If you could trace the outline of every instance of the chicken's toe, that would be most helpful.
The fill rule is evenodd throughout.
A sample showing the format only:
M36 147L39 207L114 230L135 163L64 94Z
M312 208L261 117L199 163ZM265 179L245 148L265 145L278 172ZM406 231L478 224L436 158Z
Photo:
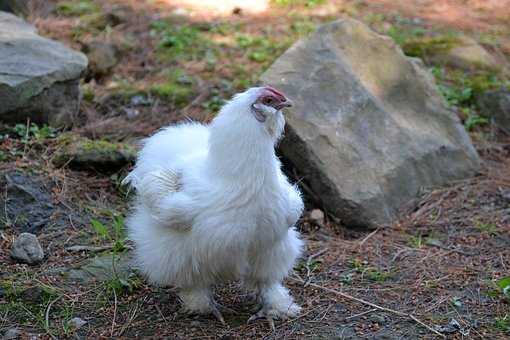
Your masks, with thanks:
M211 310L212 315L221 323L224 325L226 324L222 314L221 313L215 303L212 303Z
M210 302L209 308L207 308L207 310L196 311L198 310L191 310L188 308L184 306L179 309L176 314L177 316L188 317L192 316L212 314L218 321L224 325L226 324L223 316L220 310L227 310L231 311L231 310L218 304L217 304L214 300Z
M257 320L264 319L268 322L271 329L273 332L275 329L275 320L280 320L285 319L288 317L284 314L278 313L279 312L273 309L262 307L258 312L254 314L248 319L247 323L249 323L253 322Z

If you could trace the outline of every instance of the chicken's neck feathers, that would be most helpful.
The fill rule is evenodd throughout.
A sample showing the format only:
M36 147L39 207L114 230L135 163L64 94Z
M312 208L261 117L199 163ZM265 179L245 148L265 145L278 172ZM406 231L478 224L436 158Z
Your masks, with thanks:
M279 168L279 162L275 153L274 145L275 141L265 128L261 128L260 123L253 119L250 112L243 112L236 115L226 115L217 117L210 127L211 131L207 161L207 167L210 175L229 186L231 190L249 190L257 191L264 185L268 186L277 182L277 172Z

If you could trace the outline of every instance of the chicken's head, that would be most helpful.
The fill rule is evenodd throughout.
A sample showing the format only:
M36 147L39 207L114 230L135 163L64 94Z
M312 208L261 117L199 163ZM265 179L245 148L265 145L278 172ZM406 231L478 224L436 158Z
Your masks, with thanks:
M265 129L269 134L272 140L276 143L282 135L284 127L285 121L282 111L282 109L293 106L292 105L291 101L281 92L270 86L265 86L248 89L245 93L247 95L249 108L249 114L251 122L250 125L255 124Z
M213 121L211 127L214 135L210 140L223 141L219 144L224 143L228 139L234 141L242 138L245 140L251 136L257 139L260 137L260 132L276 145L283 133L285 121L282 111L283 108L291 106L291 102L284 94L272 87L268 86L261 87L253 87L241 93L235 95L220 111Z
M262 123L266 121L267 118L275 115L284 108L293 106L292 105L291 101L285 97L283 93L270 86L266 86L264 87L258 88L257 95L256 99L251 106L254 115L257 120Z

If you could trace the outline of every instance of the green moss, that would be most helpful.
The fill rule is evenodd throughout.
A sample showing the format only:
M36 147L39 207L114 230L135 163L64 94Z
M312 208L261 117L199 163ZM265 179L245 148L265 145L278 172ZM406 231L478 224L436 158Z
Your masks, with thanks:
M291 43L293 39L285 39L278 41L271 39L264 35L259 35L239 34L236 38L238 48L245 51L248 58L252 61L260 63L267 63L271 62L279 56Z
M450 50L459 42L457 37L450 35L440 35L436 36L429 36L417 37L408 39L402 43L402 48L405 54L409 56L416 57L424 58L439 53L446 52Z
M91 1L87 0L72 1L66 1L58 3L56 7L57 14L64 16L79 16L99 12L101 8L96 4Z
M93 88L87 84L85 84L81 86L81 90L83 95L83 100L87 102L91 102L94 100L95 96L95 94Z
M113 143L103 140L84 140L80 142L81 150L86 151L104 152L107 153L114 152L118 151L124 147L119 144Z
M496 317L494 323L494 327L498 330L502 332L510 332L510 314L505 314L505 316L500 317Z
M0 283L0 289L2 289L3 290L6 301L11 302L15 301L22 291L22 287L16 285L14 280L7 279L1 282Z
M466 81L471 88L472 88L474 93L477 94L490 90L497 89L503 87L509 87L510 83L508 80L504 80L500 78L497 74L493 73L480 73L467 77Z
M172 61L181 58L188 60L192 60L204 57L207 51L213 47L213 44L203 36L202 32L197 26L189 25L177 25L169 20L160 20L152 23L152 27L151 36L154 36L158 40L157 49L157 54L160 59L164 61Z
M423 37L427 31L421 27L412 27L396 25L392 25L387 30L383 30L383 32L391 37L395 42L401 46L405 44L406 42Z
M298 20L293 21L290 27L293 33L297 34L301 36L305 36L313 32L316 28L316 24L308 18L306 17L305 17Z
M188 101L191 96L193 92L190 88L177 84L170 82L166 82L168 83L156 84L151 87L151 92L158 96L169 100L173 102L177 105L180 106Z
M389 272L384 272L373 268L369 268L366 272L365 275L369 280L377 282L383 282L391 278L391 273Z
M194 81L193 78L186 74L183 70L177 69L169 72L167 70L165 76L167 80L161 83L155 84L149 89L151 93L159 97L172 102L178 106L183 106L190 100L194 93L193 86Z
M64 132L59 135L57 139L57 143L59 146L60 147L64 147L68 145L74 141L74 136L73 134L68 132Z
M123 143L114 143L104 140L91 140L68 133L60 137L58 141L59 147L53 157L52 162L57 166L68 165L80 168L115 169L135 159L136 155L136 151L134 147Z
M114 75L112 81L108 85L108 92L110 96L113 96L121 102L128 100L134 96L139 95L146 95L146 91L143 89L144 85L142 84L137 84L136 81L128 79L119 78Z
M80 26L84 31L89 30L101 30L105 29L108 25L108 20L105 14L103 13L91 13L81 16L80 17Z
M439 88L441 92L450 106L457 106L469 108L475 105L476 97L487 91L510 86L510 81L504 79L495 72L484 71L480 71L470 74L460 70L450 70L440 67L436 67L431 70L439 84Z

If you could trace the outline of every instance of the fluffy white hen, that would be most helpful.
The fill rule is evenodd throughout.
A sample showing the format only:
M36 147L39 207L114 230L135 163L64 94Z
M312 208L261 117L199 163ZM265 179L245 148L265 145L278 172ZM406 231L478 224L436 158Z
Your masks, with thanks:
M127 221L130 239L136 244L135 256L141 271L155 284L177 286L185 309L189 312L212 313L223 322L212 296L211 287L216 283L239 279L256 292L262 307L250 320L265 317L272 323L273 318L284 318L297 315L300 309L282 283L301 251L302 243L294 227L303 210L303 203L300 192L296 186L291 185L283 173L274 148L283 131L285 122L281 109L290 106L290 101L280 92L271 87L255 87L237 95L223 107L217 117L208 125L190 122L165 128L146 140L135 168L125 180L137 189L138 197L133 214Z

